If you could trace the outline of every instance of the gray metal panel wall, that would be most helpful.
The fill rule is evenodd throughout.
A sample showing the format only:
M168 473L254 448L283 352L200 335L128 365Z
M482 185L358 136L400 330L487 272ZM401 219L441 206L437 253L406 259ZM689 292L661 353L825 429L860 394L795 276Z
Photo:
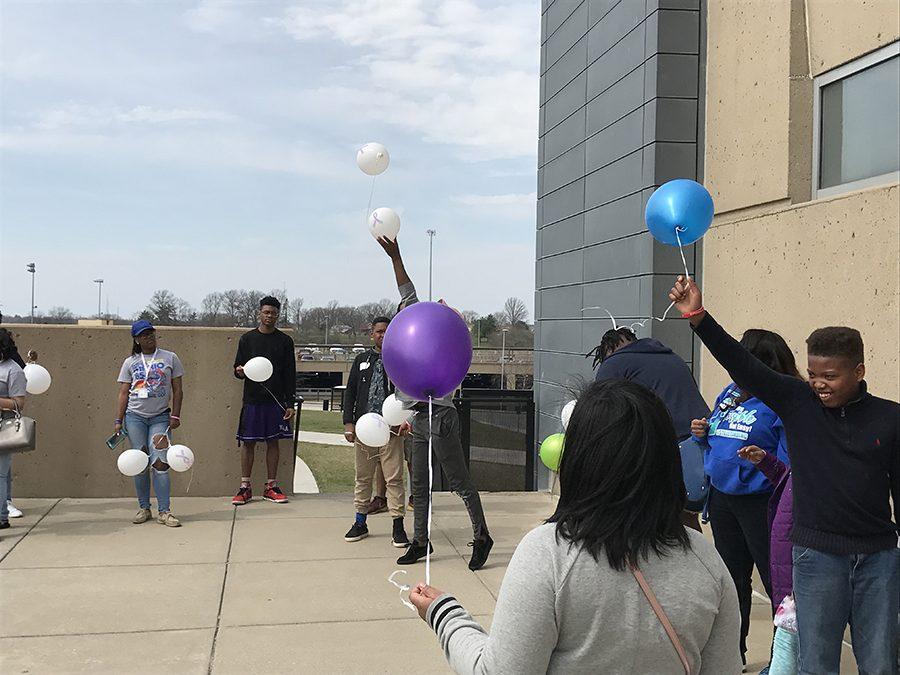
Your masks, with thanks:
M583 357L612 324L606 312L612 313L621 325L663 314L668 305L666 292L674 275L684 269L677 249L658 244L646 231L643 214L648 197L657 186L673 178L699 178L703 17L699 0L542 0L542 16L536 278L535 389L537 408L537 441L561 430L559 410L583 384L592 380L591 361ZM659 338L693 364L696 346L686 322L679 318L664 322L648 321L637 334ZM698 246L684 248L689 269L693 274L699 262ZM539 485L547 486L547 472L540 463Z

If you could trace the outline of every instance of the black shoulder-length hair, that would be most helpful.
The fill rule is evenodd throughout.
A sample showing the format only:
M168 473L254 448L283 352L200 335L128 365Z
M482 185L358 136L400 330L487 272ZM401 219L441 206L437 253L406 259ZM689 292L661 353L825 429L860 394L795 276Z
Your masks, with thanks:
M622 380L609 380L591 384L579 398L568 426L559 470L560 498L555 512L546 522L555 523L557 536L575 546L583 546L597 561L603 553L613 569L624 570L630 562L637 567L653 553L661 557L672 549L690 547L688 535L679 518L686 501L678 444L672 421L664 404L653 392L638 384Z

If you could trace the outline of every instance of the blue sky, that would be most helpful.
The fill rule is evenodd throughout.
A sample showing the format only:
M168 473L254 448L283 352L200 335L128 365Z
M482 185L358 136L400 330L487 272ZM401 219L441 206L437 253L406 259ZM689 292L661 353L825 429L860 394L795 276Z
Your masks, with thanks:
M61 304L78 313L96 312L96 277L104 277L111 310L128 316L144 307L154 289L167 288L197 306L207 292L229 288L285 288L309 307L330 301L358 303L396 295L387 260L364 226L371 180L355 167L356 149L368 140L385 143L392 156L390 169L377 178L373 206L392 206L402 217L400 240L409 271L422 290L427 287L427 228L435 228L435 291L459 307L484 312L499 310L507 296L519 296L533 308L534 242L540 12L538 1L412 0L319 0L303 2L89 2L27 2L3 0L0 10L0 303L3 314L28 313L30 281L24 264L37 262L37 311Z

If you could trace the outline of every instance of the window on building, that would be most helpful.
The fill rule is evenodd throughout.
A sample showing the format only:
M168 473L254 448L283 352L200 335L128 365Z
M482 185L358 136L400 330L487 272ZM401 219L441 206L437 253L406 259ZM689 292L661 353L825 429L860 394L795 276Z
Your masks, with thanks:
M814 120L815 126L813 179L814 197L822 197L879 184L897 181L900 176L900 42L896 42L814 79Z

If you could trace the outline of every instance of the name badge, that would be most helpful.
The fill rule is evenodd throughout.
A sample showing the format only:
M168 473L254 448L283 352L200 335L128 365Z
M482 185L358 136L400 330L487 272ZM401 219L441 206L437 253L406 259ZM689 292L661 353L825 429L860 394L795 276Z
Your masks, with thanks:
M149 391L145 388L137 390L137 398L141 399L145 399L149 398Z
M366 362L362 362L360 365L360 370L365 370L369 368L370 366L370 364L367 360Z

